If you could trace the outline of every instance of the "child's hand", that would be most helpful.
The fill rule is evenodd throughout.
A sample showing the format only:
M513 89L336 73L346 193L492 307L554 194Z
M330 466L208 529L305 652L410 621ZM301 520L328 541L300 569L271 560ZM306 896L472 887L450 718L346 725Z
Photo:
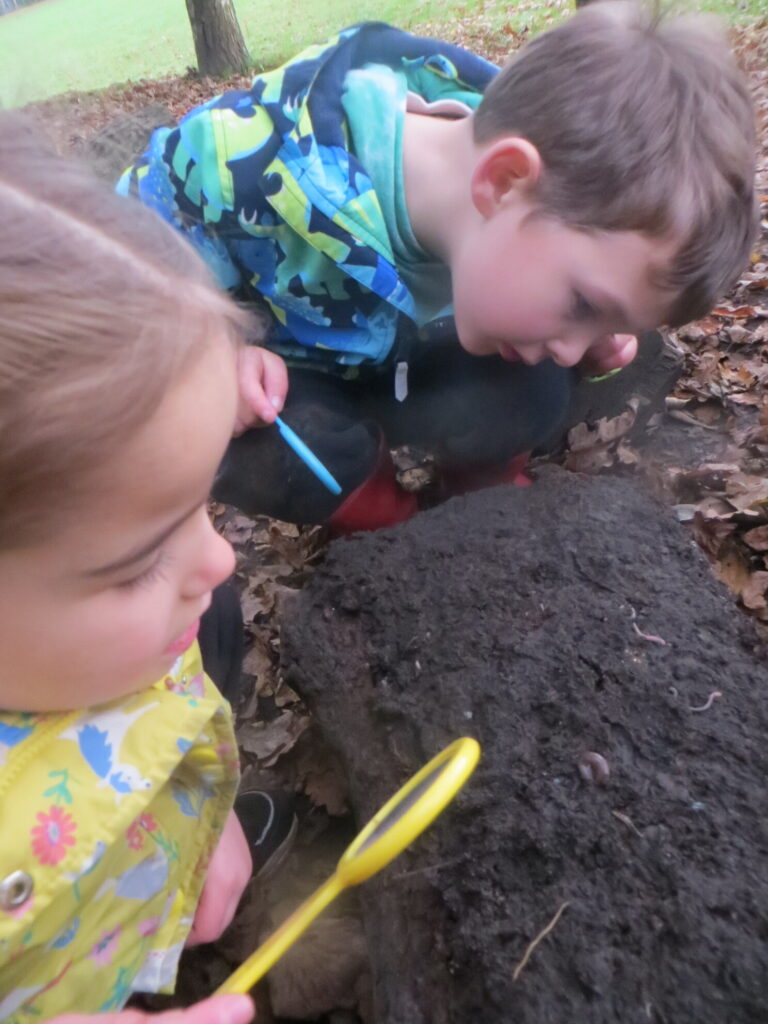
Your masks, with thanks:
M49 1020L48 1024L110 1024L143 1024L147 1022L154 1024L246 1024L254 1018L254 1008L250 997L243 995L224 995L213 997L185 1009L176 1009L158 1014L150 1014L137 1010L126 1010L121 1012L91 1015L77 1013L58 1016Z
M215 941L232 921L240 899L252 873L252 860L247 841L236 815L232 810L229 815L218 844L210 862L200 900L186 945L190 946Z
M638 349L638 341L634 335L615 334L607 336L599 341L589 349L582 360L581 367L587 372L595 375L604 374L627 365L636 357Z
M251 345L246 345L241 347L238 353L238 374L239 396L238 409L233 434L237 435L252 427L272 423L283 406L288 387L288 378L286 365L280 357L266 349Z

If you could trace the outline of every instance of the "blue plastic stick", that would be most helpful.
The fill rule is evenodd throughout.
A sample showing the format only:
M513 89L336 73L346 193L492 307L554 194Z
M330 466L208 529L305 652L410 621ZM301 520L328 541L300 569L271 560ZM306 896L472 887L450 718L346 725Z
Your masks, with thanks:
M274 421L281 435L287 443L299 457L327 488L332 494L340 494L342 489L338 482L318 458L297 435L294 430L283 421L279 415Z

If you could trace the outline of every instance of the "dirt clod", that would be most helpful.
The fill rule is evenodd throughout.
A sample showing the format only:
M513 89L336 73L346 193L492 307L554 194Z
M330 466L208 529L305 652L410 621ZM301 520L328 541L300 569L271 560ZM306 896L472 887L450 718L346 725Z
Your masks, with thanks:
M736 608L672 513L625 479L581 477L552 468L530 488L502 487L448 502L399 528L333 543L326 562L284 613L282 657L289 682L307 701L348 768L353 806L361 823L418 767L457 735L474 734L484 747L480 768L453 806L400 860L361 890L374 979L377 1024L502 1024L651 1023L748 1024L768 1019L768 887L765 883L768 671L752 625ZM585 751L598 751L612 769L601 785L586 784L575 769ZM566 902L569 906L512 981L529 945ZM649 643L632 628L631 606L645 631L665 634L667 645ZM724 694L703 713L693 713L715 689Z

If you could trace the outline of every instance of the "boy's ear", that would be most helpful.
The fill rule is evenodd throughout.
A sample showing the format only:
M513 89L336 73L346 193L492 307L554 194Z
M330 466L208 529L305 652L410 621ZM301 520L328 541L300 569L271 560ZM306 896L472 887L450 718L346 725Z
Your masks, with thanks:
M473 203L482 216L487 217L507 198L512 190L521 187L526 190L535 184L541 174L542 162L538 149L526 139L509 135L492 143L476 163L471 182L471 191Z

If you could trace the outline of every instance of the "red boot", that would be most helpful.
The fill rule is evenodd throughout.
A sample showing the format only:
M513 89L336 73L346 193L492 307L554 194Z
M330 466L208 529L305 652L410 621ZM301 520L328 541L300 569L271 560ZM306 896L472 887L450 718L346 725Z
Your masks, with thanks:
M524 472L529 462L530 452L525 452L516 456L506 463L458 468L446 468L443 473L443 483L448 496L454 496L505 483L509 483L519 486L530 486L533 480Z
M416 496L403 490L397 482L395 467L388 449L382 441L379 459L372 474L350 494L328 520L329 526L334 535L345 535L359 531L370 531L403 522L415 514L418 509Z

